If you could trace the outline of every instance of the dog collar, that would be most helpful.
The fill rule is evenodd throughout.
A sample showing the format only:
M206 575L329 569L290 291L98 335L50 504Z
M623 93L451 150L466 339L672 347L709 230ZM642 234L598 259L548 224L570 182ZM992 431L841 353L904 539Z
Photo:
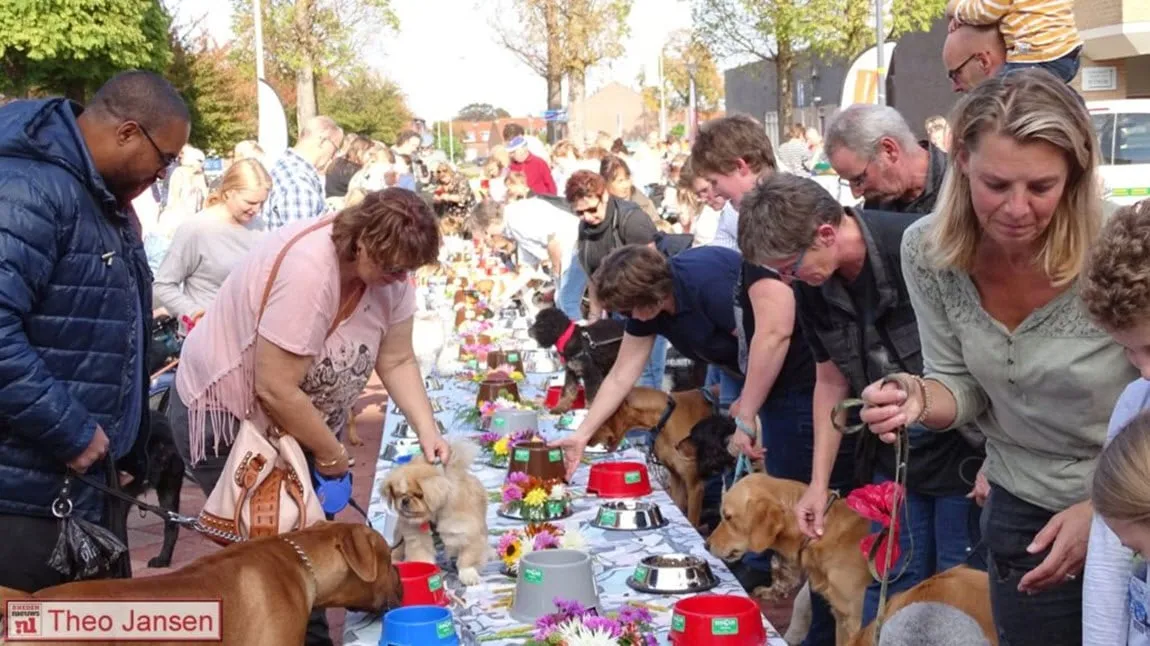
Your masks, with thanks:
M431 533L431 526L430 522L425 522L419 526L419 530L423 533L427 534Z
M554 346L559 353L562 354L566 346L569 342L577 328L576 322L571 322L563 333L556 342Z
M303 562L314 583L318 586L318 578L312 563L305 551L296 542L284 535L281 535L280 538L291 546L295 552Z

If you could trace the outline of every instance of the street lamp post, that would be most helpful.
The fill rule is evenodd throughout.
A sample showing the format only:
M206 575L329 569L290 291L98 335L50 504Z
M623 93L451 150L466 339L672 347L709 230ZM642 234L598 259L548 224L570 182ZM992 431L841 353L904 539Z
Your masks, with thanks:
M688 131L690 143L694 143L697 134L698 124L697 105L696 86L695 79L698 69L698 64L693 61L687 62L687 69L689 76L689 90Z
M659 95L660 106L659 119L659 126L660 140L665 140L667 133L667 121L664 70L664 56L665 50L661 48L658 61Z
M876 28L877 82L877 103L880 105L886 105L885 79L886 75L885 70L885 41L884 18L884 0L875 0L876 14Z

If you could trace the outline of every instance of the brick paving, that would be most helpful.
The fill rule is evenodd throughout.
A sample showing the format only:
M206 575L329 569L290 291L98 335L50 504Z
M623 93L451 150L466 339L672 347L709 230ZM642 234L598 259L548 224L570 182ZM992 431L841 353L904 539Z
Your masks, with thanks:
M162 542L163 522L153 516L141 517L133 511L128 522L128 536L134 577L144 577L159 574L183 567L200 557L222 548L190 531L182 530L174 550L171 569L148 569L147 562L158 554ZM364 444L358 447L348 446L349 453L356 461L353 471L353 496L366 509L374 476L374 469L379 453L387 395L378 379L374 375L364 395L357 404L357 429ZM180 511L188 516L199 512L205 501L204 495L194 483L185 480L180 502ZM791 603L760 604L765 616L781 632L785 632L790 619ZM345 613L344 609L330 609L327 613L333 641L338 645L341 639ZM338 516L337 521L362 522L357 512L348 508ZM144 499L153 504L157 503L154 492L150 492Z

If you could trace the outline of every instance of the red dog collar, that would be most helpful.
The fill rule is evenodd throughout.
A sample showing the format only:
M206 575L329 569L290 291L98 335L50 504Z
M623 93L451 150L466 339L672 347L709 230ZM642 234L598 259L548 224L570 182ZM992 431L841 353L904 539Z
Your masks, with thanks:
M431 533L431 526L429 522L426 522L421 525L420 526L419 528L422 533Z
M559 338L555 344L556 349L561 355L564 351L565 347L572 337L578 326L572 321L566 330Z

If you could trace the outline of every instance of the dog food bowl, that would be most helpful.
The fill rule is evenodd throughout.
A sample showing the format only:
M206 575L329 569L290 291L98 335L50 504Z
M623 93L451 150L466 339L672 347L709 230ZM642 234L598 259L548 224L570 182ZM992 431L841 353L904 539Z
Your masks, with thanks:
M538 433L539 423L538 413L533 410L503 409L494 412L489 429L502 435L524 431L532 431Z
M560 369L557 356L550 350L546 349L534 349L525 352L525 359L524 364L525 368L528 373L551 373L556 372Z
M456 646L460 643L451 611L434 605L401 607L384 614L380 646Z
M534 523L549 522L565 519L573 515L574 511L569 497L561 500L549 500L545 503L541 512L535 513L530 512L525 516L521 508L515 508L510 504L501 504L496 513L500 516L506 518Z
M746 596L705 594L680 600L673 607L672 624L669 640L673 646L684 646L702 644L717 646L759 646L765 642L766 635L759 606Z
M437 414L443 412L442 404L436 399L429 399L433 414ZM391 411L394 414L405 416L404 411L399 408L398 404L393 404Z
M442 573L435 564L419 562L403 562L394 564L399 573L403 590L402 606L446 606L449 602L447 596Z
M638 462L601 462L591 466L587 487L587 492L596 494L601 498L635 498L650 494L652 490L646 466Z
M504 394L513 401L518 402L521 400L516 382L511 379L507 376L488 376L480 385L476 401L476 407L481 406L485 402L494 401Z
M516 589L510 615L521 623L532 624L539 618L557 611L554 602L556 597L577 602L588 608L599 609L599 597L590 556L586 553L574 550L556 549L528 553L519 561Z
M443 388L443 384L438 378L429 376L424 379L425 390L430 391L435 391L439 390Z
M592 525L601 529L630 531L652 529L665 526L667 522L656 503L627 500L603 503L599 508Z
M530 476L546 481L566 481L566 468L564 462L562 449L551 448L543 441L525 441L516 443L512 448L510 459L508 463L508 472L523 472Z
M397 438L405 438L409 439L417 437L417 434L406 420L402 420L397 425L393 436Z
M551 409L557 407L562 396L563 386L550 385L547 390L544 404L546 408ZM587 403L584 388L580 385L576 396L572 406L573 409L582 409L587 408Z
M559 417L556 427L559 430L572 431L576 430L586 417L589 412L587 409L570 410Z
M487 354L487 366L491 369L496 369L505 364L510 366L516 371L523 373L525 372L524 368L523 353L518 350L496 350Z
M684 554L666 554L646 557L636 567L631 577L627 579L628 586L639 592L659 594L677 594L706 591L716 586L719 582L706 561L697 557Z
M400 457L420 454L422 450L418 439L413 437L400 437L392 443L387 445L384 449L382 457L385 461L392 462L397 462Z

